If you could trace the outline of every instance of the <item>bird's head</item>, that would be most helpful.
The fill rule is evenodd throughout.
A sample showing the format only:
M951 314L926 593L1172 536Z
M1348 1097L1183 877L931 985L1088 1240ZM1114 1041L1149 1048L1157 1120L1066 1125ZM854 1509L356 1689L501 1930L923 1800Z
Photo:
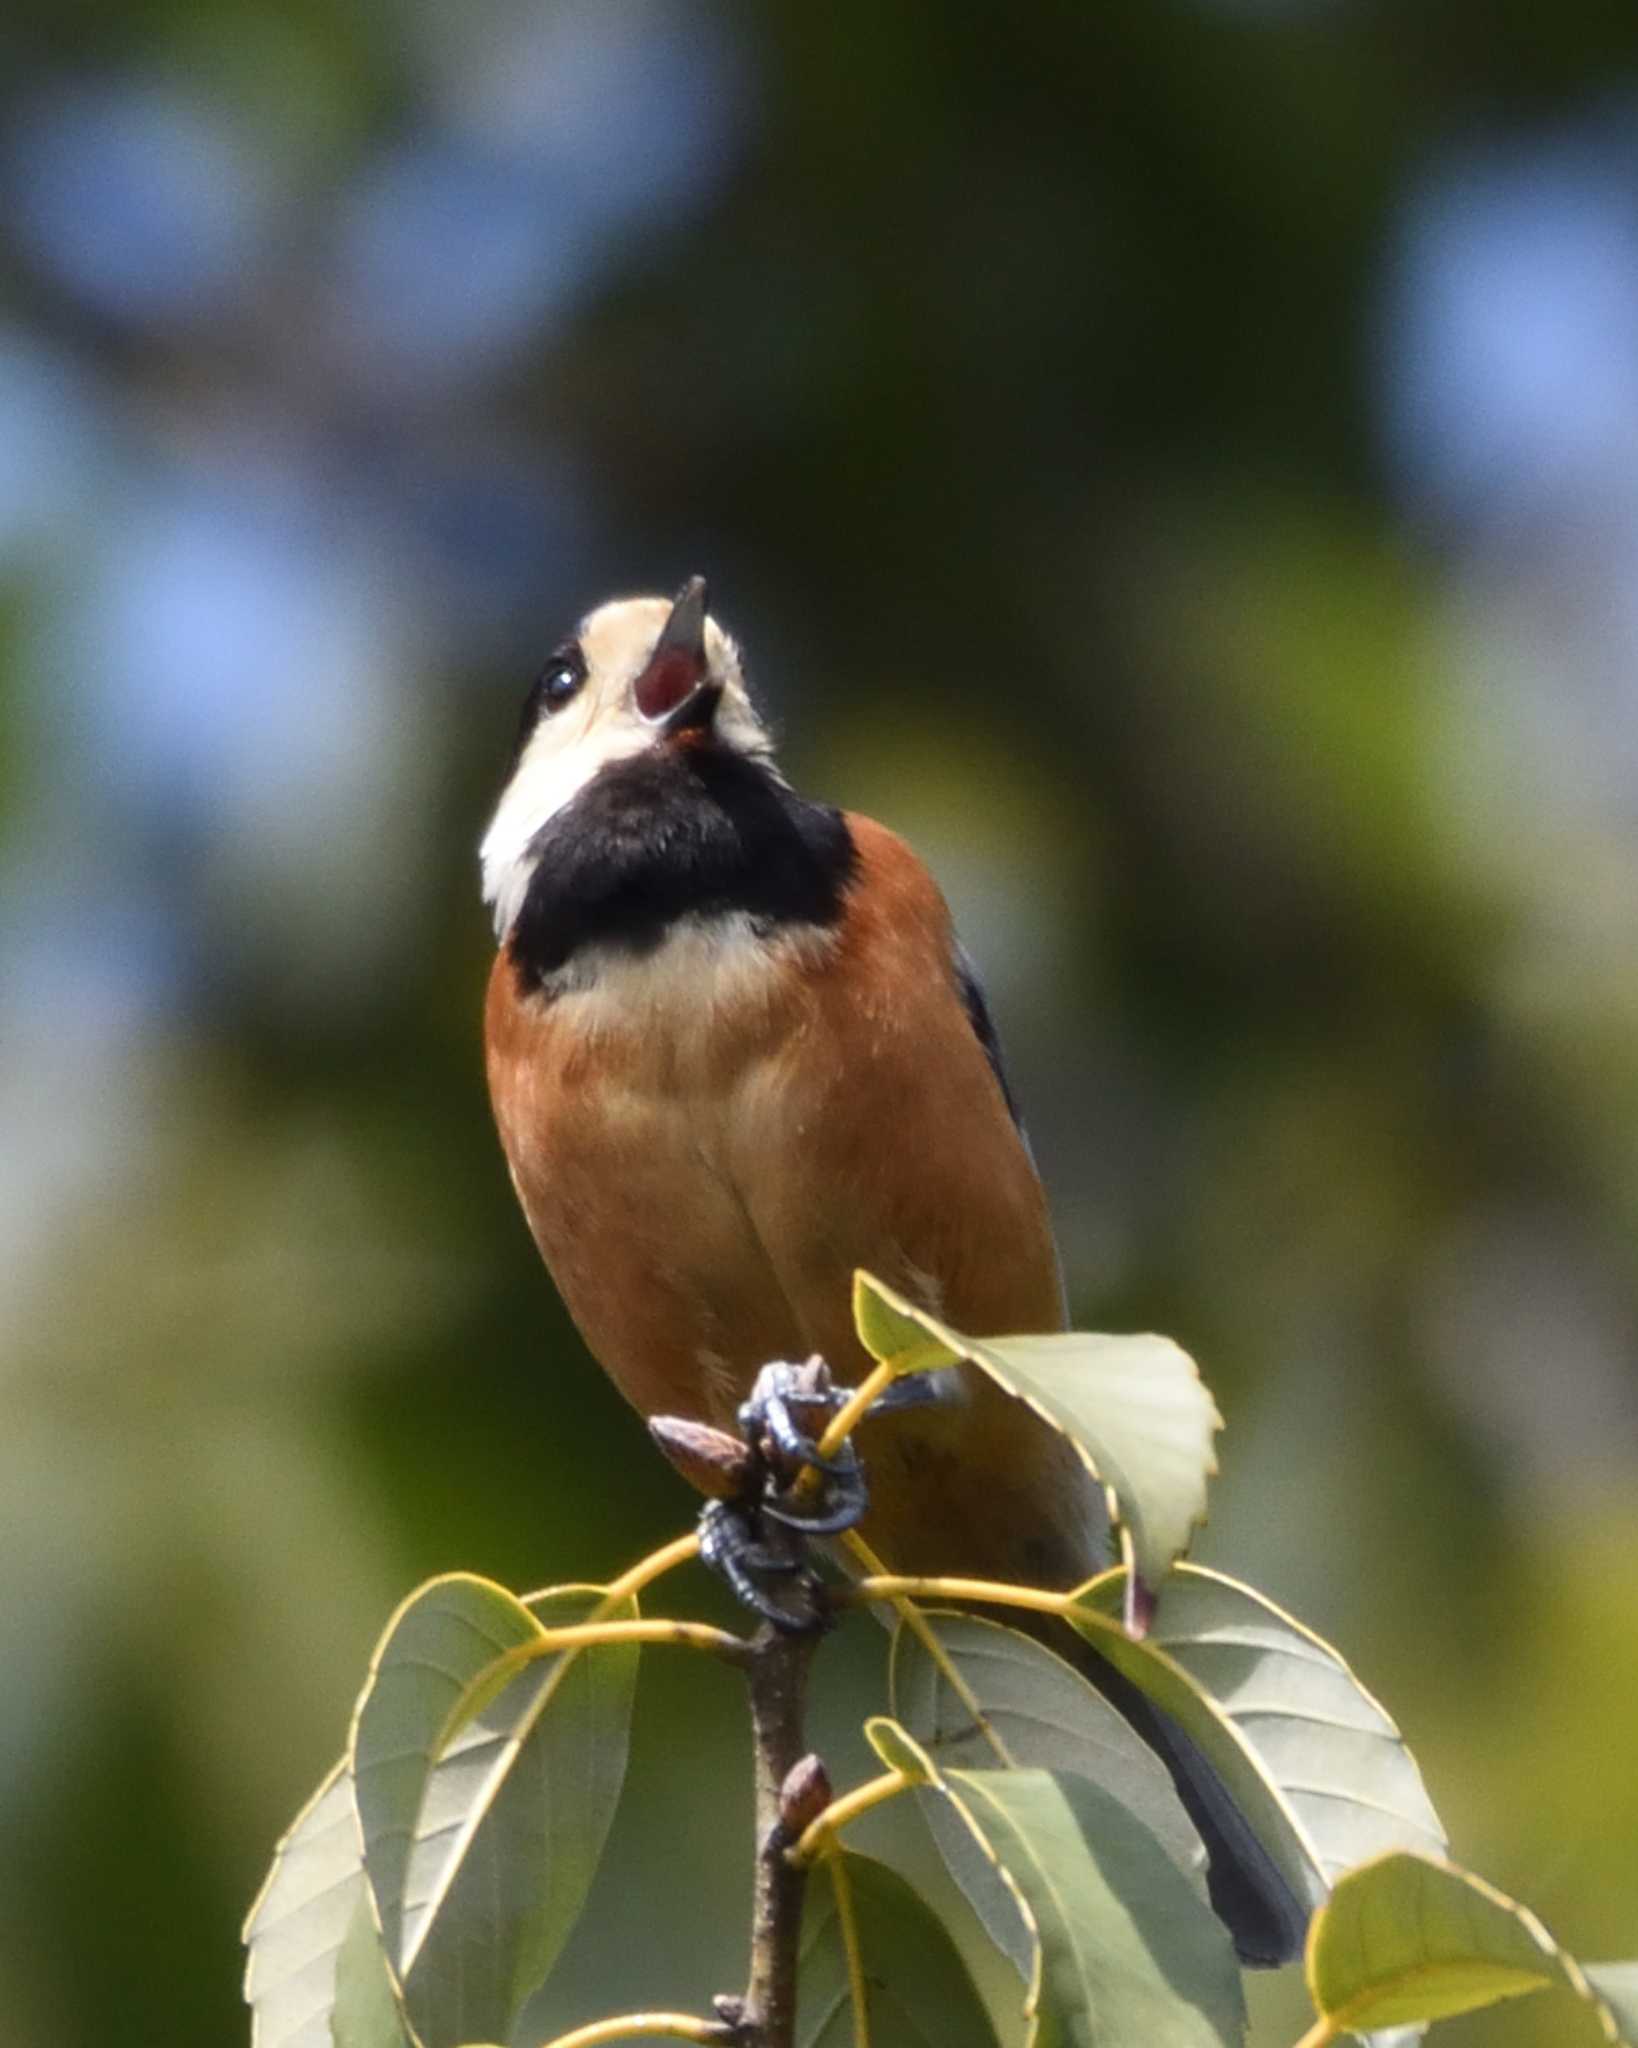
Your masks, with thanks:
M504 937L522 905L534 863L534 844L543 827L604 769L652 750L715 744L746 755L768 758L772 743L746 692L737 645L706 612L706 580L694 575L671 602L654 596L617 600L598 607L551 655L525 699L511 773L481 847L484 899L493 909L497 932Z

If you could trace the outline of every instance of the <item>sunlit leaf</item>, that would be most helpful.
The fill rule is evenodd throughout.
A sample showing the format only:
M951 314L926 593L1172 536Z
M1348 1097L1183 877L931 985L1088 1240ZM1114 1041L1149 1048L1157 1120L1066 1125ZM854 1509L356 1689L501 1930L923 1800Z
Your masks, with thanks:
M1243 1990L1233 1946L1223 1925L1147 1829L1101 1787L1078 1775L1020 1771L947 1774L964 1812L1012 1878L1030 1909L1039 1945L1036 2011L1055 2037L1071 2044L1165 2041L1170 2048L1241 2041L1245 2025Z
M344 1761L334 1767L277 1847L270 1873L246 1920L243 1937L248 1950L243 1993L252 2007L252 2048L330 2048L338 1957L358 1907L368 1913L359 1835Z
M930 1835L948 1873L971 1908L988 1940L1008 1960L1026 1984L1033 1978L1035 1948L1034 1935L1019 1895L952 1802L930 1791L919 1797L908 1815L902 1801L889 1806L876 1820L876 1844L886 1860L914 1876L919 1845L915 1831L923 1828ZM865 1731L879 1755L921 1787L933 1787L937 1773L928 1753L909 1743L904 1730L896 1721L877 1716L867 1723Z
M1441 1854L1446 1840L1414 1762L1394 1723L1331 1647L1249 1587L1215 1572L1182 1564L1169 1578L1156 1625L1145 1642L1133 1642L1120 1627L1123 1573L1108 1573L1082 1590L1065 1617L1193 1739L1296 1896L1317 1907L1339 1872L1394 1847Z
M1071 2048L1108 2048L1111 2043L1164 2041L1171 2048L1217 2048L1243 2039L1245 2016L1240 1976L1229 1936L1194 1884L1142 1823L1098 1784L1075 1773L1026 1769L942 1772L906 1731L878 1716L865 1729L874 1747L936 1795L949 1800L1016 1893L1035 1948L1027 2006L1034 2019L1031 2042Z
M1208 1477L1217 1469L1212 1440L1222 1422L1191 1358L1169 1339L1152 1335L1111 1336L1080 1333L974 1338L954 1330L867 1274L856 1274L855 1312L859 1335L873 1356L904 1360L904 1370L970 1360L1069 1439L1095 1477L1112 1493L1143 1584L1155 1589L1205 1513Z
M368 1873L390 1962L401 1984L410 2021L427 2046L506 2036L522 2003L547 1975L581 1910L602 1850L624 1773L636 1655L632 1646L604 1646L529 1662L497 1692L479 1683L496 1659L540 1638L543 1619L562 1624L580 1620L603 1596L598 1588L561 1589L526 1606L495 1584L456 1574L426 1585L399 1610L378 1652L353 1728L353 1772ZM448 1734L455 1708L483 1702L452 1737Z
M372 1913L368 1893L360 1875L354 1911L335 1965L333 2009L324 2038L338 2048L413 2048L413 2039L405 2022Z
M870 1274L860 1269L854 1274L853 1309L856 1331L863 1346L878 1363L891 1363L902 1373L951 1367L967 1355L964 1342L951 1343L942 1326Z
M941 1770L1019 1765L1079 1773L1099 1783L1147 1825L1174 1860L1203 1890L1205 1851L1161 1761L1118 1711L1067 1661L1039 1641L1001 1623L966 1613L922 1609L919 1618L937 1640L943 1669L915 1630L901 1623L895 1633L890 1666L890 1695L894 1714Z
M1638 1986L1638 1965L1623 1963L1584 1969L1560 1947L1533 1914L1481 1880L1442 1861L1397 1851L1343 1876L1311 1929L1306 1966L1309 1989L1318 2011L1340 2030L1358 2032L1443 2018L1551 1987L1562 1987L1591 2008L1609 2042L1634 2041L1632 1994Z
M875 1859L847 1853L828 1859L811 1873L802 1933L797 2037L802 2048L852 2048L856 2035L853 1977L863 1984L870 2048L994 2048L994 2035L982 2001L956 1947L941 1923L904 1879ZM854 1970L850 1974L848 1948L854 1946Z
M1638 1960L1617 1962L1591 1963L1582 1966L1583 1974L1606 2009L1622 2042L1638 2042Z
M898 1721L886 1716L872 1716L865 1724L864 1731L876 1754L888 1769L898 1771L918 1786L936 1782L937 1770L928 1753Z
M1022 1765L1080 1773L1101 1785L1141 1821L1203 1893L1206 1854L1161 1762L1125 1720L1074 1668L1044 1645L1004 1625L968 1614L921 1609L919 1622L937 1641L938 1659L914 1629L902 1623L895 1634L891 1664L892 1712L942 1770ZM1027 1974L1031 1947L1012 1896L975 1844L970 1830L945 1802L930 1802L927 1820L946 1864L997 1945Z

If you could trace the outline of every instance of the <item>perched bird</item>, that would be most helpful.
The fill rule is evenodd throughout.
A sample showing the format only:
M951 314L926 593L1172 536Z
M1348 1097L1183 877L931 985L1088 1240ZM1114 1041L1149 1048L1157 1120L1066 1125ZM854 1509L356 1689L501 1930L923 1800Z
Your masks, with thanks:
M731 1427L763 1365L820 1354L844 1384L869 1369L851 1322L850 1275L863 1266L958 1327L987 1334L1064 1328L1063 1290L1044 1194L1018 1120L984 994L935 882L907 844L879 823L799 796L780 772L733 642L707 614L704 581L694 577L673 602L642 597L602 605L550 657L527 698L510 776L482 845L483 885L499 941L484 1014L488 1078L502 1146L530 1228L588 1348L639 1411ZM958 1367L930 1403L861 1425L869 1492L862 1534L893 1569L1074 1586L1110 1561L1103 1498L1064 1439L974 1369ZM1213 1897L1247 1961L1282 1961L1300 1942L1303 1916L1198 1753L1098 1659L1097 1681L1162 1753L1208 1846Z

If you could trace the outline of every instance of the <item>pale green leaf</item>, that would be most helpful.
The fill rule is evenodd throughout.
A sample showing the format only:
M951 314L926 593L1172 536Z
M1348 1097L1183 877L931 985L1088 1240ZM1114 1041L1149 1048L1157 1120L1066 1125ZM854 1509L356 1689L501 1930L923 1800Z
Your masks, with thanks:
M935 1322L862 1269L854 1275L853 1308L856 1331L866 1351L880 1364L891 1363L899 1373L934 1370L954 1365L967 1355L962 1344L948 1342Z
M336 1764L278 1845L269 1875L246 1921L243 1937L248 1950L243 1993L252 2007L252 2048L329 2048L338 1957L357 1908L366 1904L361 1849L345 1761Z
M875 1717L865 1731L878 1755L954 1807L1013 1892L1034 1945L1028 1998L1033 2048L1112 2048L1116 2044L1165 2041L1169 2048L1216 2048L1242 2040L1246 2018L1238 1969L1228 1934L1192 1883L1143 1824L1099 1785L1076 1774L1026 1769L940 1772L922 1745L888 1717Z
M1551 1987L1561 1987L1590 2007L1608 2041L1631 2041L1631 2002L1638 1966L1613 1963L1584 1972L1529 1911L1471 1874L1433 1858L1395 1851L1341 1877L1311 1929L1306 1966L1309 1989L1317 2010L1339 2030L1357 2032L1436 2020ZM1629 2031L1624 2036L1617 2009L1623 2009Z
M413 2038L404 2019L373 1916L368 1893L360 1874L354 1911L334 1969L334 2004L326 2037L337 2048L413 2048Z
M967 1901L987 1937L1027 1984L1033 1977L1035 1947L1033 1931L1017 1891L951 1800L944 1796L932 1761L895 1721L878 1716L865 1724L865 1733L881 1758L923 1790L915 1809L937 1849L945 1869ZM887 1823L877 1822L878 1844L890 1861L899 1862L896 1851L905 1851L905 1867L914 1872L914 1850L903 1834L904 1816L897 1805L889 1809Z
M487 1677L497 1660L541 1639L541 1618L502 1588L469 1575L452 1575L425 1586L398 1611L377 1654L354 1724L353 1774L368 1874L385 1943L413 2027L429 2045L507 2036L520 2006L545 1978L577 1919L599 1861L624 1773L637 1652L624 1644L543 1657L527 1663L499 1689ZM580 1621L603 1596L598 1588L568 1588L531 1602L545 1621Z
M1440 1854L1446 1839L1413 1760L1392 1720L1331 1647L1248 1586L1202 1568L1181 1565L1171 1574L1148 1638L1134 1643L1120 1627L1124 1573L1112 1572L1084 1587L1065 1617L1193 1739L1296 1896L1317 1907L1341 1871L1394 1847Z
M1194 1526L1204 1517L1208 1477L1217 1470L1212 1438L1222 1422L1191 1358L1169 1339L1152 1335L1111 1336L1080 1333L974 1338L956 1331L867 1274L856 1275L855 1314L861 1339L874 1355L905 1361L904 1370L968 1359L1069 1439L1094 1477L1111 1493L1143 1584L1154 1589L1187 1545ZM912 1355L911 1330L920 1334L921 1355Z
M1166 2042L1169 2048L1217 2048L1243 2040L1245 2013L1239 1972L1230 1938L1201 1895L1141 1823L1102 1787L1076 1774L1023 1770L950 1773L941 1778L944 1789L1017 1888L1035 1932L1037 1951L1033 2000L1039 2040L1065 2043L1067 2048L1109 2048L1109 2044Z
M938 1779L937 1769L925 1749L893 1717L873 1716L864 1723L864 1734L879 1758L888 1769L897 1771L917 1785L934 1785Z
M846 1853L825 1859L810 1875L801 1941L797 2036L801 2048L851 2048L858 2036L848 1961L849 1940L858 1944L856 1961L864 1986L870 2048L994 2048L995 2037L979 1995L950 1935L912 1888L892 1870L872 1858Z
M1583 1973L1606 2010L1621 2040L1627 2043L1638 2043L1638 1960L1583 1964Z
M936 1640L942 1665L915 1630L901 1623L895 1634L890 1665L890 1696L894 1715L940 1770L1027 1766L1078 1773L1093 1779L1129 1808L1204 1893L1205 1850L1156 1754L1081 1673L1045 1644L999 1622L962 1612L921 1609L918 1619Z
M912 1627L899 1625L890 1662L892 1711L940 1769L1024 1766L1081 1773L1101 1785L1142 1821L1204 1896L1205 1850L1156 1754L1079 1672L1046 1646L1006 1626L975 1615L922 1609L918 1619L937 1644L937 1657ZM927 1803L927 1821L945 1862L993 1941L1027 1976L1032 1948L1011 1893L976 1846L970 1831L945 1801Z

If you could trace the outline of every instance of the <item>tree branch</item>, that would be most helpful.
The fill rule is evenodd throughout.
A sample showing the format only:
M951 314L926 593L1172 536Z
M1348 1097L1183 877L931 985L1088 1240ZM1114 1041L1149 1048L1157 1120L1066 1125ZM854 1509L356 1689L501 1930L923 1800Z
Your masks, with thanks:
M754 1747L756 1861L749 1979L743 2000L718 2000L718 2009L745 2048L793 2048L800 1930L807 1870L786 1856L810 1814L788 1815L784 1795L793 1771L807 1762L803 1731L807 1684L817 1637L764 1626L752 1644L747 1673Z

